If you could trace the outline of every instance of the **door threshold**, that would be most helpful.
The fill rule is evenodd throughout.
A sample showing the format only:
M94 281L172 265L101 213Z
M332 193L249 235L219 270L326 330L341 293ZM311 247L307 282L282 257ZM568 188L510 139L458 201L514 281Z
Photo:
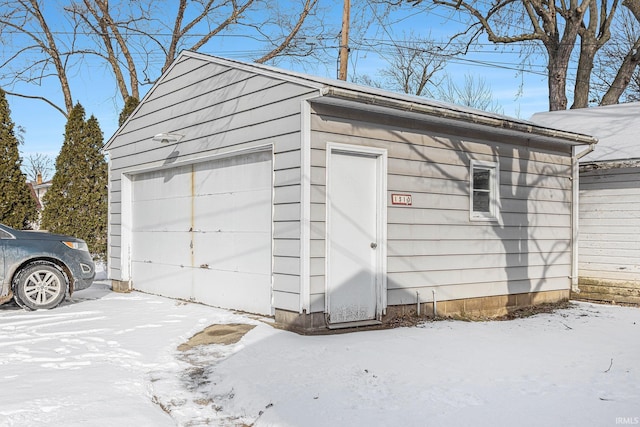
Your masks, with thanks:
M337 323L332 324L330 323L327 324L328 329L336 329L353 328L367 326L381 325L382 323L381 321L372 319L373 320L367 320L347 322Z

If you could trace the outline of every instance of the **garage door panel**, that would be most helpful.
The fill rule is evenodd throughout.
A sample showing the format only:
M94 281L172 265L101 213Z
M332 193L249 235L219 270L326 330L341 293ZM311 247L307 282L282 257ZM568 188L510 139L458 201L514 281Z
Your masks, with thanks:
M178 197L180 198L166 199L166 198L134 202L132 207L133 217L133 231L186 232L190 230L191 216L191 199L187 197Z
M270 240L270 236L264 233L247 233L242 235L225 233L198 233L194 238L194 256L196 266L207 266L212 269L233 272L260 274L270 271L271 265L271 247L265 243Z
M185 299L189 299L191 295L192 275L192 268L171 265L140 263L133 262L134 272L133 283L134 288L143 291L174 298Z
M271 180L272 168L271 164L272 156L270 152L261 152L235 156L206 163L196 164L194 168L196 172L195 189L196 194L207 194L212 191L239 192L246 190L253 190L258 189L268 191L271 189ZM210 182L224 182L224 187L212 188Z
M271 279L265 275L257 276L252 274L220 271L196 270L194 274L195 282L199 285L194 287L194 299L203 303L230 309L238 309L249 312L265 314L265 306L271 306L271 288L263 286L265 282Z
M140 231L136 233L135 248L132 258L132 261L156 265L162 265L191 266L191 235L187 232L174 233L168 232L156 232Z
M248 232L269 230L271 225L271 213L265 211L263 207L271 204L271 192L259 191L245 191L238 193L212 194L198 197L195 202L196 217L198 218L198 230L210 232L222 231L229 232Z
M134 177L135 190L133 197L134 202L147 200L164 199L170 199L183 196L187 194L191 186L191 166L178 167L145 173ZM161 187L163 192L158 193L157 189Z

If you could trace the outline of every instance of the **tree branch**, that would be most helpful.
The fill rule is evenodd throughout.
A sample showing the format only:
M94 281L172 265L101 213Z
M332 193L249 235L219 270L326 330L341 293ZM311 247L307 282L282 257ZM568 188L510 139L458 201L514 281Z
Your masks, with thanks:
M24 98L40 100L45 102L51 106L59 112L66 118L68 118L68 113L63 109L48 99L44 97L40 96L36 96L23 94L12 92L6 91L5 89L5 93L8 95Z
M263 63L277 56L287 48L300 30L305 20L313 8L317 3L318 0L306 0L305 5L302 11L296 24L285 39L274 49L270 52L254 62Z

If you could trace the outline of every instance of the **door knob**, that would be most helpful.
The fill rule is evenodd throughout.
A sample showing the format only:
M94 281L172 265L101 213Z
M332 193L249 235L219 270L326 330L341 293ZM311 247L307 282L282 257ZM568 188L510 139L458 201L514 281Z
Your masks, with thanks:
M370 246L372 249L376 249L377 247L377 243L373 242L370 244Z

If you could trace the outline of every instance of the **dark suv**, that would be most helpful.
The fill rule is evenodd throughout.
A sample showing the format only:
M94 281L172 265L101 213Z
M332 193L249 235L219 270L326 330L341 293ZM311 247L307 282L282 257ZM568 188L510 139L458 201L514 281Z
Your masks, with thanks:
M73 291L87 288L91 285L95 276L95 266L85 241L74 237L34 231L22 231L0 224L0 305L13 299L22 307L33 310L54 308L62 302L67 294L71 295Z

